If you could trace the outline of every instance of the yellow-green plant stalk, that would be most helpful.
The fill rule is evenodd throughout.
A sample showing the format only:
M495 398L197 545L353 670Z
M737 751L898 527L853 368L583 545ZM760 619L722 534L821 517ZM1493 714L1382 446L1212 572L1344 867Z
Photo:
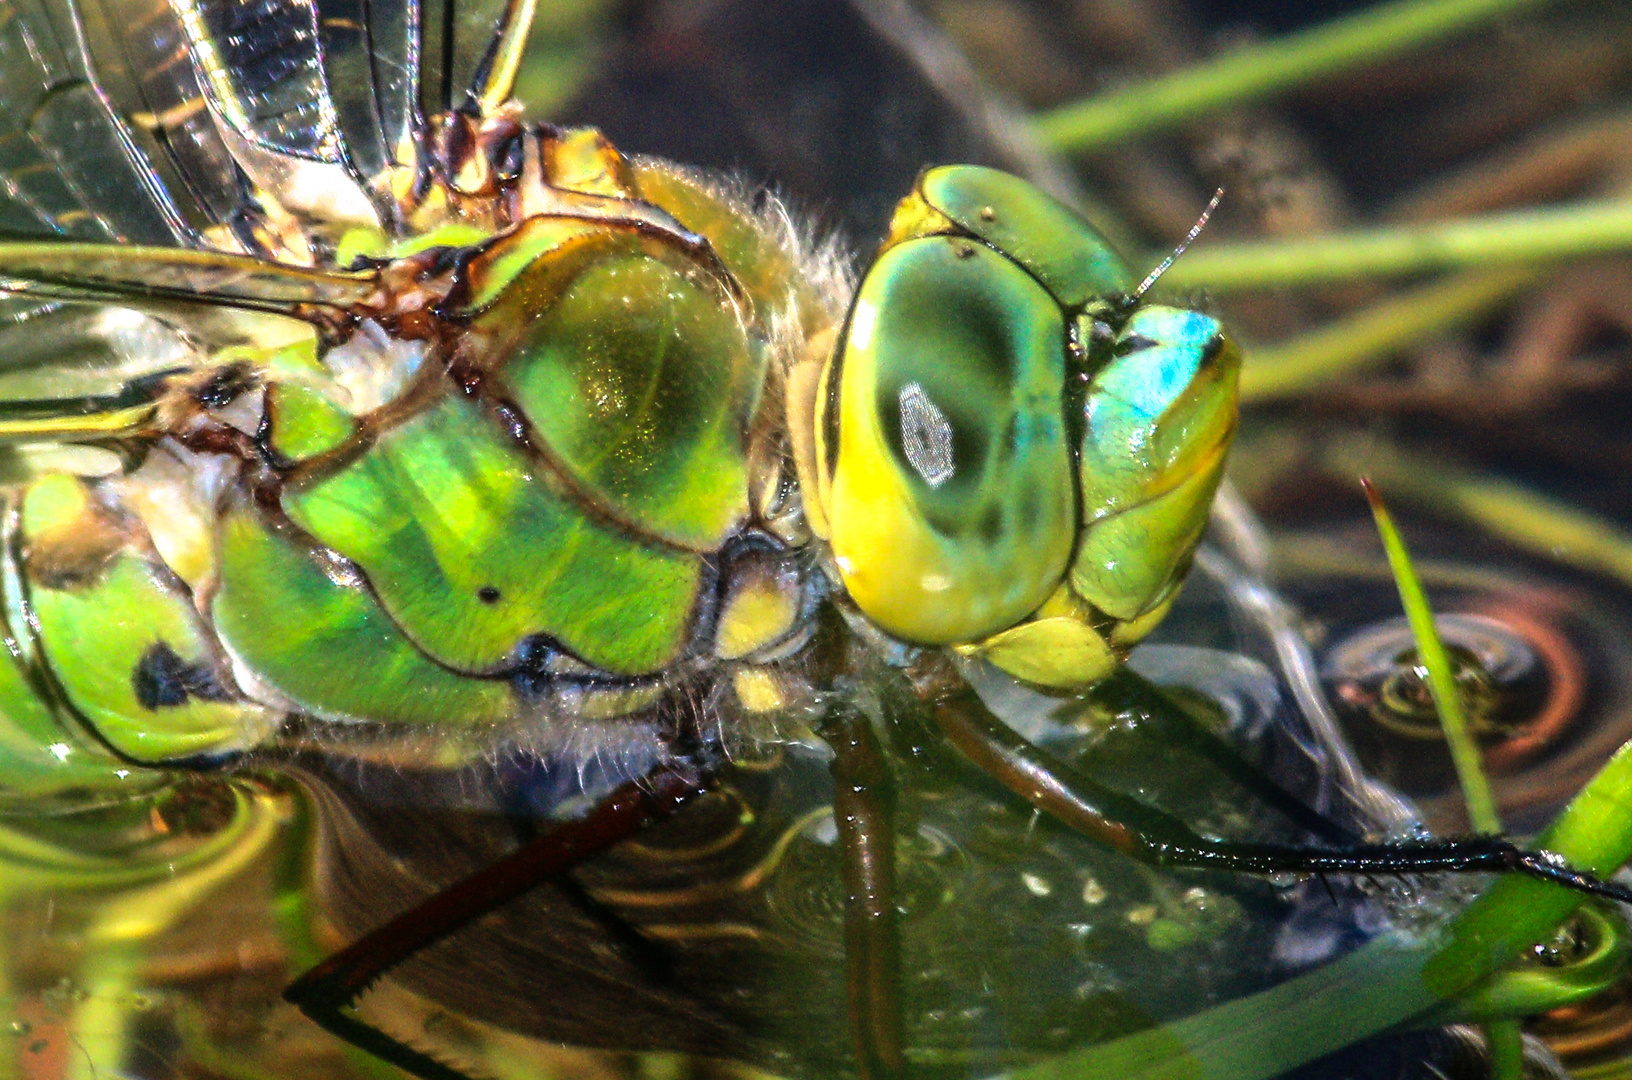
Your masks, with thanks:
M1439 634L1430 605L1403 539L1379 492L1367 477L1360 480L1369 503L1406 613L1416 647L1418 669L1424 674L1456 769L1469 819L1474 832L1496 834L1502 830L1499 815L1477 746L1470 734L1450 657ZM1517 1019L1505 1019L1485 1025L1491 1054L1493 1080L1520 1080L1523 1073L1522 1029Z
M1482 768L1479 751L1469 731L1451 660L1435 625L1433 614L1402 538L1382 498L1369 479L1360 480L1374 516L1416 646L1420 674L1424 674L1442 725L1462 791L1471 825L1476 833L1497 834L1502 829L1490 786Z

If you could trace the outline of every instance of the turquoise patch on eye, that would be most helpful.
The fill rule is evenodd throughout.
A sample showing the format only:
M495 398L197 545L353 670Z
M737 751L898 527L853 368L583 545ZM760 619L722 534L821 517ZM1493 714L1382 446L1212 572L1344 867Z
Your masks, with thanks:
M1126 409L1148 420L1160 417L1191 384L1201 366L1209 346L1222 330L1218 320L1192 311L1160 307L1141 310L1131 317L1118 340L1118 354L1095 379L1096 395L1089 400L1090 424L1099 408Z

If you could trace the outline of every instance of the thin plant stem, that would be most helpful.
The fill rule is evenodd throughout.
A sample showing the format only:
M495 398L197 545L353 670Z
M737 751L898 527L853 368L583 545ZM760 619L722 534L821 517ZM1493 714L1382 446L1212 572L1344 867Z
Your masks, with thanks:
M1246 47L1173 74L1041 113L1033 121L1036 136L1050 149L1064 153L1089 153L1139 136L1168 129L1226 107L1243 105L1361 64L1367 64L1420 47L1442 37L1482 26L1505 16L1540 7L1549 0L1401 0L1260 44Z
M1476 833L1499 834L1502 828L1497 806L1476 745L1469 730L1451 659L1439 634L1431 608L1402 536L1380 494L1367 478L1361 479L1412 633L1421 669L1425 670L1428 684L1457 774L1471 826ZM1492 1080L1523 1080L1523 1032L1517 1019L1500 1019L1484 1024L1492 1062Z
M1416 652L1440 720L1465 801L1471 825L1476 833L1500 834L1501 825L1489 782L1482 767L1478 748L1470 733L1452 662L1435 625L1433 613L1402 537L1381 497L1368 478L1361 481L1372 510L1416 646Z
M1536 268L1523 267L1461 274L1389 298L1290 340L1270 345L1242 344L1247 360L1240 379L1243 401L1255 402L1298 395L1329 384L1387 360L1397 352L1433 334L1451 331L1477 320L1535 281L1542 272Z
M1460 269L1483 269L1588 256L1632 248L1632 203L1615 199L1454 219L1440 222L1353 230L1305 238L1202 244L1174 264L1163 278L1164 290L1203 288L1215 293L1274 287L1304 286Z
M1524 1073L1523 1034L1520 1022L1516 1020L1504 1020L1485 1025L1491 1057L1491 1080L1522 1080Z
M1433 511L1470 521L1514 544L1561 563L1632 585L1632 532L1568 504L1549 498L1517 483L1442 464L1382 443L1358 437L1332 440L1325 452L1325 467L1339 475L1366 473L1387 493L1422 504Z

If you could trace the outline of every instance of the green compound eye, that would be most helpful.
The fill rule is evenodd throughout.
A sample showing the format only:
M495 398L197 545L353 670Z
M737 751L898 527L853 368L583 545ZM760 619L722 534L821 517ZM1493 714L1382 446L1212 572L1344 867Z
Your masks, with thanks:
M959 164L931 169L922 176L919 187L923 200L961 229L983 240L1028 271L1067 309L1077 309L1096 297L1126 293L1133 285L1127 266L1105 238L1080 215L1021 178L994 169Z
M1013 624L1035 610L1061 581L1071 551L1075 524L1073 481L1063 413L1066 333L1060 306L1036 280L1008 259L974 239L940 236L907 241L888 250L870 270L857 296L828 408L837 423L837 446L828 445L830 475L825 502L831 524L833 552L846 588L865 614L888 632L914 642L942 644L972 641Z
M1127 622L1161 605L1181 577L1204 527L1223 468L1224 454L1235 428L1240 354L1215 319L1194 311L1150 305L1135 312L1119 332L1109 362L1094 376L1087 397L1080 470L1084 526L1069 578L1074 592L1104 613Z
M862 283L838 354L824 374L816 426L819 502L839 574L853 602L880 628L909 642L953 646L1037 685L1075 689L1100 680L1154 627L1170 604L1204 528L1234 427L1240 354L1209 315L1130 299L1127 268L1090 224L1022 180L985 168L958 166L930 170L897 209L889 243ZM1088 386L1069 394L1067 318L1075 318L1076 341L1103 341L1101 319L1114 326L1114 339L1093 349Z

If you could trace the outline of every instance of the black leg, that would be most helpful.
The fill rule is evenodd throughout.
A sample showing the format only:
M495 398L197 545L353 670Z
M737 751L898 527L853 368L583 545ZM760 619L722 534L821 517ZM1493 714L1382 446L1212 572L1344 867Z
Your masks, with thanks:
M1518 872L1592 894L1632 904L1632 889L1571 869L1544 853L1523 850L1498 836L1382 844L1348 844L1326 848L1239 842L1202 837L1177 818L1095 782L1026 740L991 714L970 687L941 684L928 695L937 724L952 743L986 772L1037 808L1111 848L1156 866L1201 868L1258 873L1305 873Z
M708 779L699 773L664 765L646 777L613 790L582 818L562 823L498 861L474 873L399 916L317 965L285 988L284 997L314 1021L337 1036L425 1080L469 1080L463 1074L373 1028L345 1011L376 981L396 965L547 880L560 875L656 821L666 818L706 790Z
M846 891L845 934L848 1003L852 1036L862 1080L899 1080L904 1074L902 1016L899 995L901 973L896 903L893 813L894 787L888 759L868 719L845 704L832 708L821 732L835 753L832 769L835 785L834 810L841 850Z

